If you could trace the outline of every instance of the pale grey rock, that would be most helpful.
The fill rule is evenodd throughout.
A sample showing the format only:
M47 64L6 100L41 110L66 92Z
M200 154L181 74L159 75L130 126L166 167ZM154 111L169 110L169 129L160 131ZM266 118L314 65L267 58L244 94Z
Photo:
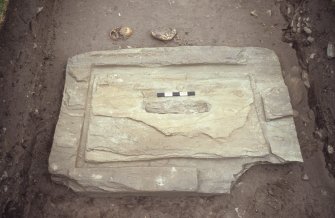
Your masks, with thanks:
M229 192L234 181L253 165L263 163L283 163L289 161L302 161L299 145L296 134L288 92L283 80L279 60L272 50L259 48L196 47L180 47L176 48L147 48L94 52L78 55L69 59L67 69L62 106L55 132L53 145L49 160L49 170L54 181L66 185L79 192L111 196L112 194L133 195L150 195L170 192L187 193L217 194ZM196 96L184 97L157 98L157 92L195 91Z
M309 180L309 178L307 174L303 174L302 179L302 180L307 181Z
M315 40L313 37L309 36L308 35L307 40L308 42L313 43Z
M151 34L153 38L163 41L169 41L173 39L176 35L177 34L177 30L175 28L163 27L162 28L158 28L151 31Z
M304 32L309 35L313 32L312 31L309 27L305 26L306 27L303 27Z
M250 15L256 17L258 17L258 12L257 14L256 10L254 10L250 12Z
M330 58L334 58L335 56L335 51L334 44L333 44L329 42L327 48L327 57Z

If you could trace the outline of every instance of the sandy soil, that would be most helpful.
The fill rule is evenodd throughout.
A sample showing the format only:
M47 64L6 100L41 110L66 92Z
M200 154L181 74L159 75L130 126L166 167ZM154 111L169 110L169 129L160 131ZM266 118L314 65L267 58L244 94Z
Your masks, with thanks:
M334 60L328 60L325 55L325 46L329 40L334 40L335 33L331 31L334 13L329 1L311 0L302 5L299 1L257 0L249 1L221 0L202 1L190 0L180 1L136 0L116 1L100 0L95 1L83 0L12 0L8 8L9 12L6 22L0 33L0 200L0 212L3 217L213 217L334 217L335 184L334 179L327 169L323 151L333 139L334 129L334 105L332 100L334 87ZM253 167L236 182L230 194L208 197L164 197L91 198L79 195L66 188L51 181L47 168L47 162L60 107L64 82L66 60L73 55L88 51L140 47L182 46L183 45L203 45L258 46L273 49L279 56L296 114L295 121L305 163L294 163L283 165L262 165ZM288 24L294 16L287 12L303 6L303 16L310 16L315 41L310 45L303 43L307 36L293 33ZM170 26L178 29L178 38L171 42L164 43L151 38L149 33L151 29L160 26ZM107 36L112 28L126 24L134 29L134 35L127 40L113 41ZM308 73L311 86L310 90L292 82L297 77L300 81L303 69ZM333 156L326 152L327 167L331 169ZM305 63L311 52L316 53L318 58ZM315 138L315 130L322 130L324 136ZM257 17L249 15L252 10L256 10ZM38 7L43 7L42 11L37 14ZM283 29L289 36L283 37Z

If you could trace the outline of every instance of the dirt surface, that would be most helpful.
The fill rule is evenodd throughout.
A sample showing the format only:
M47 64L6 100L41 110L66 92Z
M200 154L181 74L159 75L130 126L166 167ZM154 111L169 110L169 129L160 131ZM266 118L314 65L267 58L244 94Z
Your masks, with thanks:
M303 1L301 2L292 0L287 3L285 8L282 6L282 11L287 20L291 24L284 32L283 40L292 44L297 51L297 55L303 72L307 74L310 82L309 97L309 103L316 115L316 120L317 128L314 135L324 143L324 150L326 157L327 167L334 176L335 174L335 157L334 153L335 143L335 59L327 57L327 51L328 43L335 44L335 27L332 22L335 17L335 3L330 4L330 1ZM310 34L306 33L302 27L307 27L311 30ZM287 14L289 8L293 8L292 13ZM301 22L301 33L299 30L299 19ZM313 42L308 41L308 37L311 37Z
M180 1L168 0L164 1L142 0L113 1L103 0L96 1L82 0L12 0L9 5L7 19L0 33L0 206L1 217L218 217L334 217L335 183L327 168L333 169L334 154L329 153L328 145L334 144L334 60L327 59L325 48L328 42L334 39L334 10L329 1L306 1L302 4L298 1L253 0L199 1L194 0ZM184 45L258 46L273 49L278 55L282 64L283 74L289 89L295 111L295 121L305 163L294 163L283 165L260 165L251 168L235 183L231 194L209 197L168 197L89 198L74 193L66 187L53 183L50 179L47 162L60 107L67 58L83 52L134 47L158 47ZM305 43L307 35L294 33L289 25L297 8L302 8L304 17L308 15L315 40L312 44ZM166 26L176 28L179 34L172 42L163 42L153 39L150 35L151 29ZM109 37L109 33L114 27L125 25L133 27L134 33L128 40L113 41ZM306 78L305 71L309 76L310 89L304 87L309 85L302 77ZM316 53L315 59L310 60L310 53ZM322 151L326 151L327 166ZM39 7L43 7L42 11L37 13ZM256 16L249 14L255 10Z

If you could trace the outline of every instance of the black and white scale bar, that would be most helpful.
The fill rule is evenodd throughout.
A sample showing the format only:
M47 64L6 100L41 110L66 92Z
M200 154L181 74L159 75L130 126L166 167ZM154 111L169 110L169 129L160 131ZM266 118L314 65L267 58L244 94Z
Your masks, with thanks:
M157 93L157 97L176 97L191 96L195 96L195 92L193 91L189 91L187 92L163 92Z

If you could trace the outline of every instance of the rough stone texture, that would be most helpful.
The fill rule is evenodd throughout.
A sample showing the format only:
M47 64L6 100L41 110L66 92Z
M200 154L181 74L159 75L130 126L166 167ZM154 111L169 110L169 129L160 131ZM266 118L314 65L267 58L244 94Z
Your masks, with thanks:
M130 49L114 51L92 52L72 57L68 62L63 101L49 162L49 168L54 181L66 184L76 191L96 194L101 193L105 194L114 193L145 195L163 192L173 192L215 194L229 192L232 183L251 165L264 162L281 163L288 161L302 161L294 124L289 96L282 78L280 64L276 55L271 50L259 48L199 47L180 47L176 48L158 48ZM195 91L196 96L157 98L157 92Z

